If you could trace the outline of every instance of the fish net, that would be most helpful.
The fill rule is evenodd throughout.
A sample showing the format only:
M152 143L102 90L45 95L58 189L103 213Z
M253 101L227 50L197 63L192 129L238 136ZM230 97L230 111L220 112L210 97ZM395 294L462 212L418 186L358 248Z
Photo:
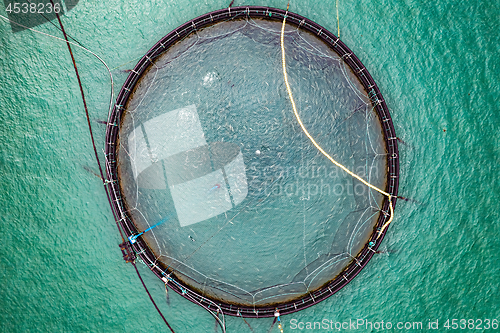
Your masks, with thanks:
M167 35L148 52L131 72L119 95L108 125L106 150L108 178L112 184L115 210L135 252L163 281L185 297L206 307L218 307L230 314L246 316L271 316L276 309L286 314L314 304L339 290L366 265L381 241L377 233L388 218L388 203L385 197L337 168L314 147L299 126L291 108L283 78L280 45L281 28L284 11L260 7L239 7L209 13L185 24ZM390 116L378 89L363 65L339 39L316 24L296 14L288 13L284 36L288 77L301 119L311 135L326 152L369 183L396 196L398 171L397 146Z

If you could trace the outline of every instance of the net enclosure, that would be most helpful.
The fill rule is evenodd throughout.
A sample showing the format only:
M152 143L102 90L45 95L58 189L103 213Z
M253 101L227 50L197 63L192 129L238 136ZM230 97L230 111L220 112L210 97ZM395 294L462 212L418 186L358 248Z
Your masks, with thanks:
M280 38L285 11L266 7L233 7L206 14L186 23L168 34L149 50L130 73L117 98L116 104L108 120L106 139L106 166L115 214L133 250L149 268L171 288L186 298L207 308L220 310L226 314L249 317L264 317L294 312L315 304L339 290L357 275L375 253L387 229L381 229L389 217L389 202L386 197L337 168L311 144L294 117L283 79ZM288 12L284 33L288 78L304 126L325 151L368 182L392 195L397 196L399 169L397 141L390 115L381 93L369 73L356 56L335 36L317 24L299 15Z

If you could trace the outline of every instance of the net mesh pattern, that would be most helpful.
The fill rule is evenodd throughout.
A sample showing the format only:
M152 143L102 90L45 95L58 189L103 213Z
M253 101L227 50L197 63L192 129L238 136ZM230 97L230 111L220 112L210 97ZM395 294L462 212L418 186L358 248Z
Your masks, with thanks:
M198 29L182 38L152 59L135 84L122 110L116 144L120 199L132 235L148 229L140 238L142 246L153 254L154 260L147 265L159 267L162 275L174 276L176 282L204 298L236 307L263 308L292 303L327 286L360 260L360 253L365 251L383 214L384 198L334 166L312 146L296 122L284 87L280 49L280 21L253 18L243 11L241 15ZM370 183L380 188L387 188L388 153L382 120L374 109L374 98L341 56L313 34L294 24L287 24L285 31L288 75L302 120L310 133L327 152Z

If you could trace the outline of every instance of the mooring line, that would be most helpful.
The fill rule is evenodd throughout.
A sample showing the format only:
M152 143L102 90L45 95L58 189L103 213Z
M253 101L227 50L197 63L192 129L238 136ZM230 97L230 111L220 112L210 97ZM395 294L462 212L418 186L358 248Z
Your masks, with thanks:
M105 178L101 166L100 160L97 151L93 134L87 105L82 84L79 73L73 53L71 48L71 44L66 33L59 14L56 11L56 16L68 48L76 75L86 115L89 130L93 148L101 177L104 181ZM131 262L134 267L139 278L149 297L151 301L169 329L173 333L174 333L172 328L167 321L153 299L146 286L135 264L135 261L132 260ZM109 193L106 187L105 190L109 200ZM118 227L119 230L123 240L122 230ZM54 4L53 0L50 0L53 8Z

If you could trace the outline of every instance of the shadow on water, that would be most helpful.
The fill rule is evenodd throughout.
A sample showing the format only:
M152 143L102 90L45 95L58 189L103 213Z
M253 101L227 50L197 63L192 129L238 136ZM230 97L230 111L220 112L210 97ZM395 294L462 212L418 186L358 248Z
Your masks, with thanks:
M29 28L33 28L56 19L57 18L54 9L61 15L63 15L73 9L78 4L79 0L52 0L54 5L53 7L51 1L43 0L4 0L5 9L11 22L11 28L13 33L21 32Z

